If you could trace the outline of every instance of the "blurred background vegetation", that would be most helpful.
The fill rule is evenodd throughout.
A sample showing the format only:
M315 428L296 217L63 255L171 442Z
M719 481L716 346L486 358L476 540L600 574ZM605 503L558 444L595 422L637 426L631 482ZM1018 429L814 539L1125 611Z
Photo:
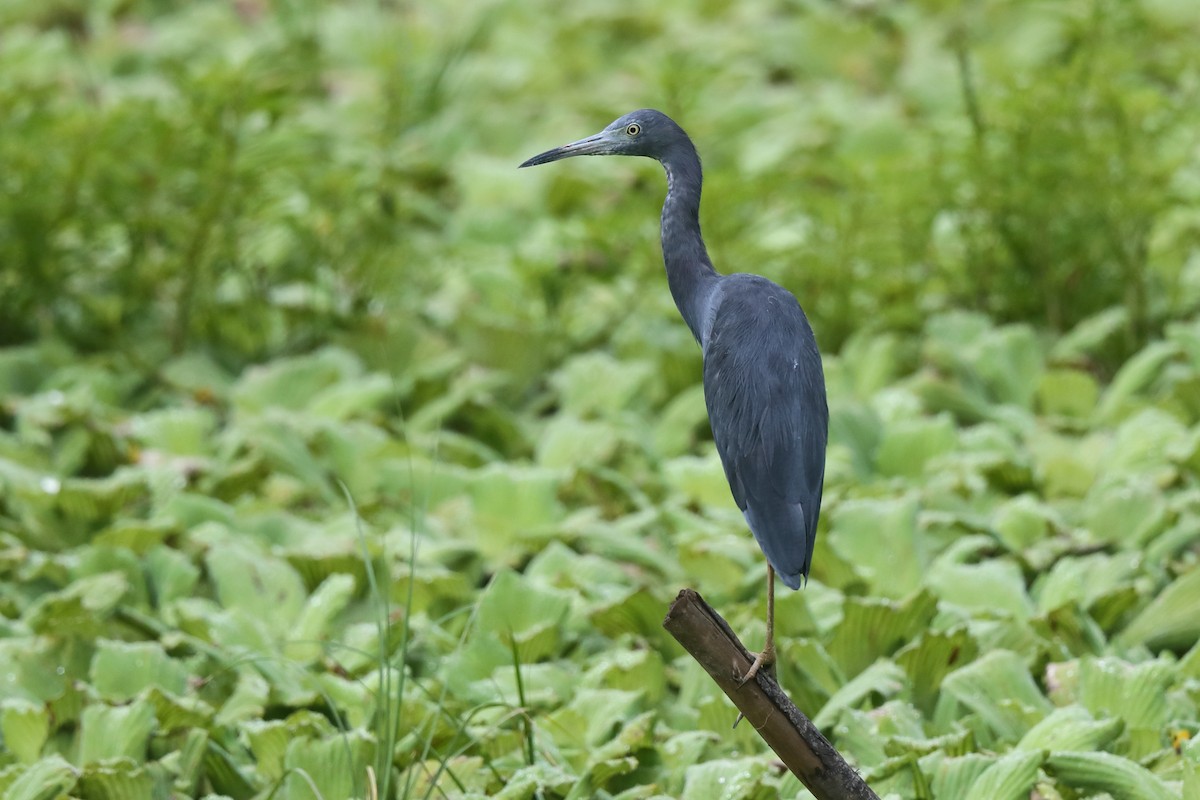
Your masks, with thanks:
M663 607L681 585L697 585L753 644L762 633L762 560L734 508L710 444L700 387L700 357L667 292L657 238L664 177L651 161L587 160L518 173L525 157L595 131L626 110L657 106L685 126L705 159L704 233L718 270L761 272L796 292L826 354L832 413L826 507L810 587L781 599L782 683L879 788L910 799L1200 796L1200 648L1200 324L1200 5L1193 0L743 0L739 3L511 0L459 4L378 0L6 0L0 12L0 656L15 666L0 683L0 788L17 798L163 793L362 797L369 763L387 796L752 798L807 795L774 768L752 731L729 732L730 707L658 628Z
M658 278L654 213L663 189L655 167L605 164L525 176L510 169L526 154L593 129L635 105L663 107L695 136L709 169L704 227L717 264L727 271L760 271L796 290L831 352L861 329L915 332L930 313L961 307L1059 332L1104 309L1123 308L1126 328L1114 360L1200 305L1200 183L1195 13L1186 0L938 3L755 2L728 9L671 2L652 12L621 3L559 8L477 3L469 13L434 3L325 3L13 2L0 10L3 189L0 199L0 344L56 337L80 349L132 351L148 369L186 348L205 351L230 369L321 342L388 337L388 366L403 364L414 341L433 335L459 344L494 325L520 331L529 359L561 359L564 329L589 346L608 343L627 322L649 327L672 314ZM472 360L504 367L503 354L471 350Z

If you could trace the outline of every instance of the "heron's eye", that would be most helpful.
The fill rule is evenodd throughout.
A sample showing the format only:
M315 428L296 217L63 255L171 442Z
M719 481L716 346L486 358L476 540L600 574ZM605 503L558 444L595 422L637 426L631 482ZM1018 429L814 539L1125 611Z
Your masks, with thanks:
M634 137L638 135L641 131L641 126L636 123L631 123L626 127L625 131L629 136Z

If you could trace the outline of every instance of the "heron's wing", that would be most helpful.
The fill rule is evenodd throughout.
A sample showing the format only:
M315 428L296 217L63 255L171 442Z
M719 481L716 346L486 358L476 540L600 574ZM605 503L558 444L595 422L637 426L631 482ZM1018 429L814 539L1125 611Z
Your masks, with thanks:
M789 586L796 587L809 569L822 494L828 415L820 358L810 326L792 294L762 278L729 275L705 345L704 390L714 439L735 499L769 561Z

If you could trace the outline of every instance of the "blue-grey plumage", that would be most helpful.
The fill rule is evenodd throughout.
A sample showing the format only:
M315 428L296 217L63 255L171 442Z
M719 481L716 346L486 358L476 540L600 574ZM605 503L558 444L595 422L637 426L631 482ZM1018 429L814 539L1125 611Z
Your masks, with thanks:
M740 274L724 278L722 297L704 348L704 388L713 436L735 500L770 564L789 588L798 589L810 569L822 494L828 418L823 373L814 335L795 297L763 277Z
M660 112L643 108L620 117L598 134L535 156L520 166L531 166L579 155L630 155L656 158L665 168L668 185L661 221L663 256L670 290L682 317L703 349L704 389L713 437L736 502L769 563L767 645L745 677L773 661L773 579L776 572L791 589L798 589L810 570L822 494L828 419L822 364L813 331L794 295L763 277L746 274L720 275L712 266L701 235L699 213L702 182L701 162L691 140L677 124Z

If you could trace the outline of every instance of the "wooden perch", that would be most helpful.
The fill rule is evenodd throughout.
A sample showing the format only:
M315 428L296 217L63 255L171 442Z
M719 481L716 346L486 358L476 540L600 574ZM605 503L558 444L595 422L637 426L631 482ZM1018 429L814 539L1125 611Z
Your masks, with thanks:
M673 602L664 621L664 627L709 674L787 767L818 800L880 800L877 796L805 715L800 712L771 676L760 670L754 681L741 685L741 677L751 666L753 658L721 617L693 590L684 588Z

